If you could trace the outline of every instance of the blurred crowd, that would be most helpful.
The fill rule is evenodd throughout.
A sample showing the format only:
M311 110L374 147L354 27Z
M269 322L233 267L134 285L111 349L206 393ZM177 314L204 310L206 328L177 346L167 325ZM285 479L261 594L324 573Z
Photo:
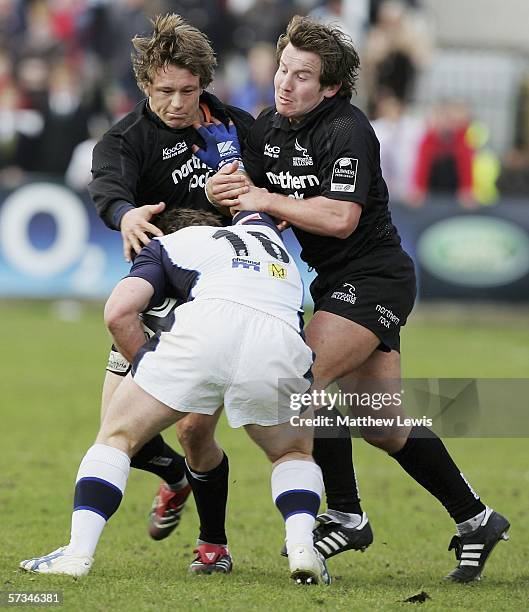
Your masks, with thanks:
M339 25L354 39L362 60L362 73L357 97L352 100L370 116L380 141L383 171L393 200L414 207L422 206L431 193L452 194L463 207L472 208L495 202L500 194L529 196L529 154L520 144L502 160L488 146L488 128L474 119L463 100L441 100L431 110L417 106L415 94L419 75L427 69L435 47L433 30L418 0L22 0L0 0L0 186L12 187L36 172L64 180L74 189L83 189L90 179L91 148L104 131L144 97L135 82L130 63L131 37L149 32L153 15L176 11L208 35L218 56L219 66L212 91L225 101L243 108L255 115L273 102L273 76L276 69L275 42L293 14L307 14Z

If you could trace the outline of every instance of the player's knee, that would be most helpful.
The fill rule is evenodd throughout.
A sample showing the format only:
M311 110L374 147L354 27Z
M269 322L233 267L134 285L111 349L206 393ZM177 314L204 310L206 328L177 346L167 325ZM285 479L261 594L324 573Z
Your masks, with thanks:
M203 447L210 447L214 440L214 431L209 424L203 421L190 418L183 418L177 425L177 433L179 441L186 455L191 455L195 451Z
M311 369L311 371L313 378L312 390L322 390L327 388L337 377L335 369L330 364L326 364L322 359L321 363L316 360Z
M98 434L95 442L97 443L116 448L124 452L131 458L141 446L140 442L133 437L130 433L121 428L115 427L102 426L102 427Z
M303 451L290 451L273 457L269 456L269 458L275 467L277 465L283 462L297 460L314 462L311 454Z
M405 444L407 438L402 436L402 432L394 432L390 430L384 433L372 434L362 432L362 435L365 441L371 445L391 454L400 451Z
M274 464L289 460L308 460L312 458L312 440L301 438L298 440L289 442L287 445L283 444L274 444L264 445L263 450L271 462Z

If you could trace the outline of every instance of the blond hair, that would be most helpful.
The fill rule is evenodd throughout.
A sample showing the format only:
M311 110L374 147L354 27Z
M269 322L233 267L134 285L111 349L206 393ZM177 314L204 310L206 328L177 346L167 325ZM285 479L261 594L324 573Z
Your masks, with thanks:
M217 63L214 52L206 35L196 28L190 25L179 15L169 13L163 16L157 16L153 23L154 29L151 35L147 37L135 36L132 41L135 50L131 56L133 68L138 86L143 90L152 82L157 72L169 65L174 65L188 70L193 74L200 77L200 88L205 88L213 81L214 71Z

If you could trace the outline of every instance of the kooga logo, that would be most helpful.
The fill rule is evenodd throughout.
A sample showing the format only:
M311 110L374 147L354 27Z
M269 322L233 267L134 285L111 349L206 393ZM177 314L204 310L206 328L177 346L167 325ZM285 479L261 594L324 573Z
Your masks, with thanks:
M279 155L281 148L278 146L273 146L268 143L266 143L264 149L264 155L276 159L280 156Z
M187 151L188 149L187 145L184 141L180 141L170 148L163 148L162 153L163 160L166 160L176 156Z

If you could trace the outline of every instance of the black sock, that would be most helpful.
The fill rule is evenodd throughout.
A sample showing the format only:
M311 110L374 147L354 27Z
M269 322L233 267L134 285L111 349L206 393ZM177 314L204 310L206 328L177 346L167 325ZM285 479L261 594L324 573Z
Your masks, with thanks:
M131 467L154 473L171 485L178 483L185 475L185 459L165 443L162 436L158 434L143 446L131 459Z
M208 472L196 472L186 464L186 473L188 481L192 487L198 514L200 519L200 531L199 540L214 544L227 544L225 529L225 520L228 489L229 461L225 453L218 466Z
M414 426L403 448L390 456L396 459L406 472L441 502L456 523L461 523L475 516L485 510L485 506L471 488L452 459L443 443L437 435L426 427Z
M344 425L333 426L315 427L313 455L315 461L320 467L322 471L328 508L342 512L362 514L362 512L352 457L352 443L349 428ZM334 407L331 411L324 409L324 416L332 418L334 424L336 417L341 414Z

